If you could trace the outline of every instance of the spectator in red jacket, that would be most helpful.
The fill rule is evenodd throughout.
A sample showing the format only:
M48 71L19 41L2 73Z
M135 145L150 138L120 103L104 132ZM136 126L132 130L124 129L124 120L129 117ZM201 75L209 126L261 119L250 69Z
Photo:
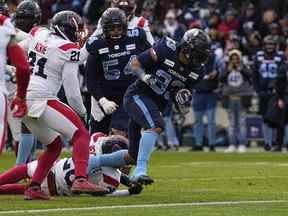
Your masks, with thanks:
M240 23L238 19L236 17L236 11L232 10L228 10L225 14L224 20L222 21L218 27L218 30L224 34L224 38L227 39L228 39L229 35L229 32L235 30L233 31L238 31L240 27Z

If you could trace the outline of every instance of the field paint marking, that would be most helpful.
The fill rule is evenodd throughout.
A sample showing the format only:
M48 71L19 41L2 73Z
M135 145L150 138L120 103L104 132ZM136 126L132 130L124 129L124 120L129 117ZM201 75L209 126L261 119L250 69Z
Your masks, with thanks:
M229 177L229 176L227 177L203 177L197 178L199 177L183 178L161 179L157 179L157 182L179 182L179 180L184 181L191 181L195 180L200 181L210 181L227 180L255 180L272 179L287 179L288 177L288 176L233 176Z
M104 206L93 207L71 208L58 208L54 209L22 210L4 211L0 211L0 215L22 214L33 213L44 213L55 212L76 211L90 211L95 210L116 209L123 209L144 208L156 208L177 207L204 206L212 206L231 205L252 204L259 204L280 203L288 203L288 200L254 200L256 201L251 200L249 201L229 201L207 202L202 202L180 203L171 203L149 204L127 205Z

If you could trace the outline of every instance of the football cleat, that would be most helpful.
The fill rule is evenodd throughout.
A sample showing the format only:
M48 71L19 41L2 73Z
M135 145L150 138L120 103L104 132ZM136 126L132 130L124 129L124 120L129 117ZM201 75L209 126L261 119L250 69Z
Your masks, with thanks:
M25 190L24 195L24 199L27 200L48 200L50 199L49 195L46 194L42 191L40 186L31 186L33 187L29 187Z
M75 179L75 181L73 183L71 190L73 194L77 194L84 193L92 194L96 196L97 195L103 195L109 193L109 190L108 190L104 188L93 184L88 181L87 179L83 178L78 178L80 179Z
M132 176L130 179L130 180L132 183L138 185L136 184L141 185L149 185L155 182L154 181L151 177L150 177L147 175L141 175L137 176Z

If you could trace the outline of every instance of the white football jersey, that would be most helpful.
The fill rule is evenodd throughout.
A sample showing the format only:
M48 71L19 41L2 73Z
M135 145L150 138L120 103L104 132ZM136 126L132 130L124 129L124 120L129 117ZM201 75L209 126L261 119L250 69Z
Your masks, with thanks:
M63 82L63 67L65 63L70 62L78 64L79 58L79 47L75 44L60 37L54 34L46 28L41 27L37 27L32 29L30 36L30 40L28 46L28 53L30 65L33 67L33 72L31 76L27 92L27 99L57 99L57 94Z
M54 163L53 167L51 169L55 177L55 185L58 196L59 195L71 196L72 194L71 189L72 183L75 177L75 167L72 158L64 158ZM97 168L91 171L88 176L90 182L106 188L109 188L111 192L115 191L120 184L121 172L117 169L109 167L100 167L102 168ZM105 138L104 136L100 136L96 134L97 138L93 140L93 136L91 137L90 146L90 150L95 149L101 147ZM35 161L28 163L28 176L32 177L36 169L38 161ZM48 194L49 189L48 186L50 185L46 177L41 186L42 190ZM101 154L103 150L97 150L97 154ZM90 152L90 156L94 156L96 152Z
M7 59L7 46L10 41L12 36L15 36L16 32L16 31L9 18L5 16L1 15L0 16L0 92L7 94L6 84L5 83L7 79L6 75L5 74L5 67Z

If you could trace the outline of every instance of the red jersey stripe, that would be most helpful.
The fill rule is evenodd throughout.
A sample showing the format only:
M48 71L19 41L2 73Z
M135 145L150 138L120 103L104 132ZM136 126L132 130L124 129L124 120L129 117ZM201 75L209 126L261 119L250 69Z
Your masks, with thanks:
M70 49L80 49L80 47L76 44L72 43L69 43L62 45L58 48L64 51L66 51Z
M4 16L5 15L0 15L0 25L4 25L3 24L8 17Z

